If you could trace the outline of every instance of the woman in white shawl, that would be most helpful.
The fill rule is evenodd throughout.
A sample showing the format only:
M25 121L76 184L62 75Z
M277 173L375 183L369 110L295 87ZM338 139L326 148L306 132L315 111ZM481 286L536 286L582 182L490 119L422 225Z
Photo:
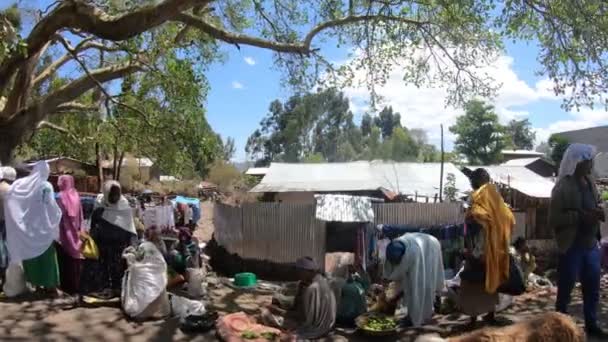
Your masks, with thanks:
M384 277L389 280L397 282L401 292L398 297L406 307L411 324L415 327L419 327L433 317L435 297L440 294L444 286L444 277L442 256L440 242L431 235L420 233L408 233L393 241L388 245L386 253L387 261L384 271Z
M47 181L50 171L47 162L38 162L29 176L16 180L11 186L6 196L4 205L7 234L7 244L11 263L18 263L23 262L24 273L27 281L34 286L57 293L56 290L60 282L57 258L54 242L59 236L59 224L61 217L61 211L54 198L53 188Z
M137 237L133 217L133 211L127 200L121 193L121 185L115 181L109 181L104 184L103 194L99 195L96 201L91 220L91 226L90 235L97 245L100 255L98 260L87 260L81 283L81 290L84 294L102 291L97 295L103 298L110 298L120 295L122 278L126 267L125 262L122 258L122 253Z

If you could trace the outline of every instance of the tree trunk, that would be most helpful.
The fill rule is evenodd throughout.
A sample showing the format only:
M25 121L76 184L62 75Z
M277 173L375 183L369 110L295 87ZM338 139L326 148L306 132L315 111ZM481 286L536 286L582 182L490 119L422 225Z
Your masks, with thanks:
M102 160L100 151L100 147L98 142L96 142L95 145L96 163L98 175L98 192L102 192L103 180L103 173Z
M22 120L14 120L12 121L0 123L0 163L3 165L9 165L13 160L15 149L20 145L24 138L31 134L31 130L26 128L26 123Z
M119 158L117 172L117 176L116 180L120 181L121 172L124 158L126 152L122 151Z
M118 160L118 150L116 145L114 145L113 152L113 167L112 171L113 179L117 181L118 181L117 176L118 172L118 168L117 164Z

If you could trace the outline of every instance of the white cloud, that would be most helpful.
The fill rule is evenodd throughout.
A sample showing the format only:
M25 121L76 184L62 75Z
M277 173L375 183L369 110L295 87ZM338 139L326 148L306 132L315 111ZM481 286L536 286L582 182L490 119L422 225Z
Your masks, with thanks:
M237 81L233 81L232 84L232 88L235 89L244 89L244 85L241 83Z
M244 57L245 64L246 62L247 64L252 66L256 64L256 62L252 57L248 56L246 57Z
M455 137L450 133L448 128L455 123L457 117L463 114L463 109L445 106L447 95L446 90L438 87L420 87L406 84L403 80L403 73L395 67L390 73L387 81L384 86L377 88L377 92L384 100L383 104L390 105L402 115L402 124L409 128L421 128L427 131L431 143L439 144L440 138L440 125L443 123L447 149L451 148ZM495 98L491 101L494 105L501 121L505 123L512 119L520 119L529 117L530 113L524 106L543 100L558 101L563 99L554 94L552 81L548 79L542 79L532 86L520 78L513 69L513 58L506 55L501 55L490 65L481 69L480 73L485 73L493 79L500 87ZM545 141L550 134L562 131L591 127L608 122L608 112L601 110L594 110L586 108L579 112L567 113L572 117L565 120L556 122L544 128L535 128L537 135L537 142ZM343 89L351 101L353 112L360 114L369 110L369 91L363 86ZM355 80L364 80L364 70L358 70L355 76Z
M608 124L608 111L601 109L581 108L580 111L569 113L571 118L564 120L557 121L544 128L536 128L536 136L537 143L547 141L551 134L562 132L587 128Z

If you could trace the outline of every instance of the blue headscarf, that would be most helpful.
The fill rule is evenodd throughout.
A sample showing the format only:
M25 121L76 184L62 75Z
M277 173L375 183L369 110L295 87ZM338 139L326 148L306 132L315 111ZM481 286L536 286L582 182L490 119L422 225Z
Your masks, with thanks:
M386 257L388 261L394 264L398 264L405 253L406 249L406 248L405 244L401 241L397 240L392 240L389 244L386 249Z

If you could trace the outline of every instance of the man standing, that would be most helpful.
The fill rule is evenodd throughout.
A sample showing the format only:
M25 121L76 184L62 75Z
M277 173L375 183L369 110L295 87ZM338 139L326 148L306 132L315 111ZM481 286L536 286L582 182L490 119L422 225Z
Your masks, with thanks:
M561 163L557 182L552 193L549 218L549 224L554 230L557 244L560 255L558 265L558 289L556 307L557 311L567 314L567 308L570 302L572 290L578 277L582 286L586 332L589 336L607 339L608 335L599 328L597 317L600 286L600 253L598 245L599 241L600 222L605 220L604 211L599 206L599 198L596 186L591 177L591 173L596 150L593 146L581 144L572 144L567 149Z

